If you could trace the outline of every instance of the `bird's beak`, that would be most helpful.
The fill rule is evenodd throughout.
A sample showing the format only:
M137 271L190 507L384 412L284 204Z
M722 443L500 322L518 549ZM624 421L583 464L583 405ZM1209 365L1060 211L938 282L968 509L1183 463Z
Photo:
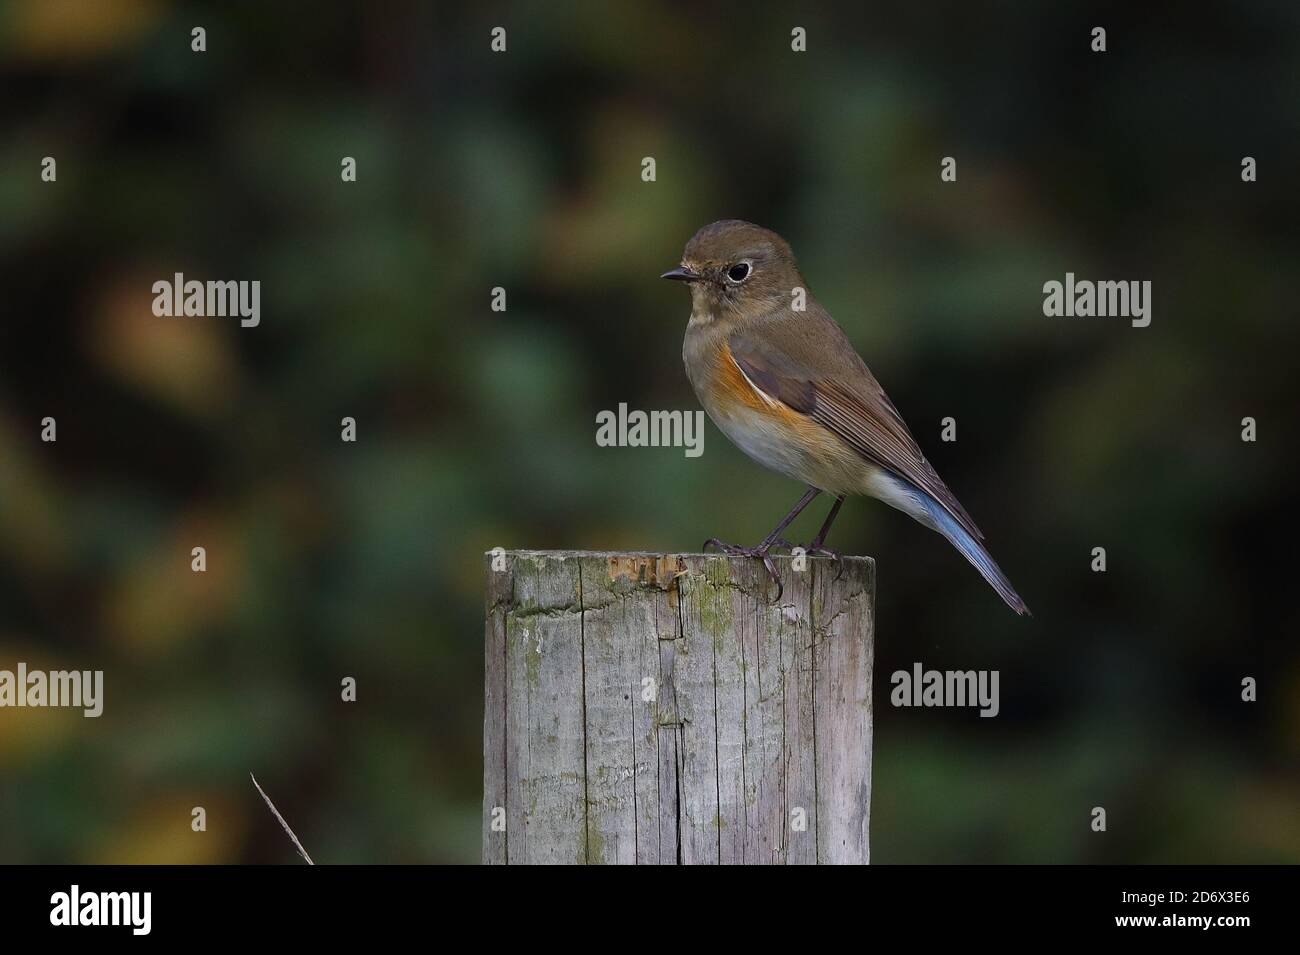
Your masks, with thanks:
M661 278L665 279L689 282L699 281L703 276L684 266L679 266L662 274Z

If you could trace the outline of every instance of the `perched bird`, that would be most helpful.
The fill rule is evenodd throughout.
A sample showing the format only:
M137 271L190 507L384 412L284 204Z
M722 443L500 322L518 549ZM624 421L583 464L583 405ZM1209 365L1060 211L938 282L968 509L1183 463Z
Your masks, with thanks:
M821 491L834 495L836 500L808 552L838 557L823 544L846 495L857 494L878 498L946 537L1017 614L1029 614L1028 608L986 549L981 532L923 455L898 412L841 329L809 291L787 242L774 232L741 220L724 220L702 227L686 245L680 265L661 277L688 283L693 304L682 350L687 374L704 408L723 433L755 461L810 486L792 510L758 546L748 548L711 539L704 546L760 559L780 589L781 583L769 554L772 546L790 546L779 535Z

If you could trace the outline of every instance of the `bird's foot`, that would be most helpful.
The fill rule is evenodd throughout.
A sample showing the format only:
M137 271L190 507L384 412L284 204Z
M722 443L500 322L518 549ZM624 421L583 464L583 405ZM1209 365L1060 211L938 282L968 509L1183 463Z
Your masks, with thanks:
M714 546L722 552L731 556L740 556L754 558L761 561L770 578L777 585L777 593L772 602L779 602L783 593L783 584L769 553L771 547L776 541L767 542L756 547L748 547L724 542L716 538L710 538L703 544L703 550L707 551L710 546Z
M779 538L773 543L791 551L797 547L803 550L806 556L821 556L830 558L837 566L838 570L835 580L839 579L843 572L844 566L841 553L825 546L816 541L806 545L793 543L783 538Z

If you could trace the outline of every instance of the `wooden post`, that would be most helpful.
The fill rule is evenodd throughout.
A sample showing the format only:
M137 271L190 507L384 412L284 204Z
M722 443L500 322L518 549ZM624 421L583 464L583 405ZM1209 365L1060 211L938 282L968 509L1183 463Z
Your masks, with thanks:
M827 558L775 559L785 587L779 604L758 560L723 556L569 552L499 551L487 555L483 862L488 863L864 863L868 861L875 563L868 558L845 558L840 567Z

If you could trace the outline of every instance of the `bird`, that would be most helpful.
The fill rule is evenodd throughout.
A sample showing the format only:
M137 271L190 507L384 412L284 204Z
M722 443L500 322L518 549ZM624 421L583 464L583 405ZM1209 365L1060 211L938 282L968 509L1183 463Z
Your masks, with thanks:
M700 402L717 427L752 460L808 486L798 503L756 547L746 547L711 538L704 544L729 554L759 559L776 585L778 601L783 587L769 552L775 547L792 547L780 534L822 492L834 496L830 512L805 553L839 559L839 553L825 546L827 535L847 495L878 498L946 538L979 572L1011 609L1024 616L1031 611L991 556L978 527L923 454L891 400L839 326L808 288L789 245L778 233L740 219L726 219L702 227L686 244L679 264L660 277L688 284L692 306L682 349L686 373Z

